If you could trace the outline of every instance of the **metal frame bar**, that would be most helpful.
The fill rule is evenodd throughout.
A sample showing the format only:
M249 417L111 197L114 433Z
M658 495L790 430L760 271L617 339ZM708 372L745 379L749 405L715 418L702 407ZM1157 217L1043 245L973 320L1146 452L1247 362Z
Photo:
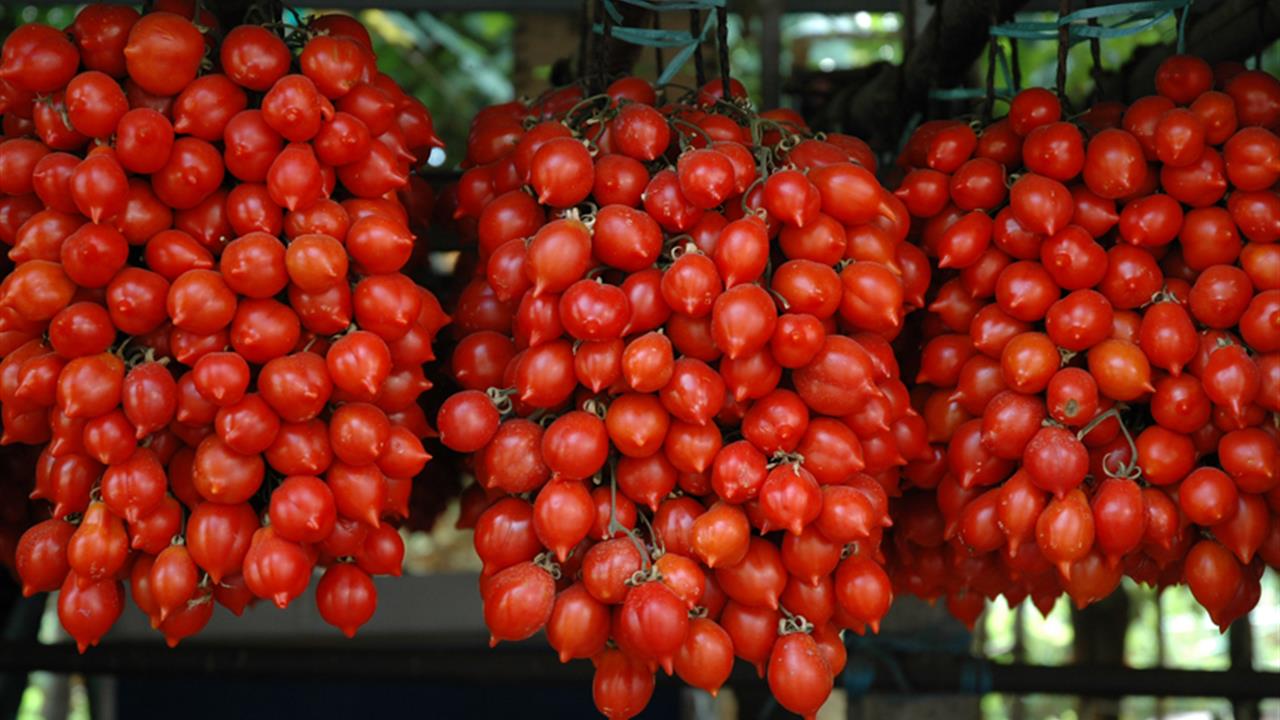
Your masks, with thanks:
M320 0L315 6L327 9L352 10L381 9L396 10L416 10L434 12L463 12L486 11L511 12L551 12L580 11L581 0L476 0L472 3L465 0L326 0ZM775 0L788 13L811 12L817 13L878 12L898 12L901 8L900 0ZM1057 6L1055 0L1031 0L1023 10L1030 11L1054 11ZM66 0L26 0L25 4L41 6L66 4ZM739 11L753 0L729 0L730 11ZM1113 4L1124 0L1107 0L1099 4ZM122 0L107 0L124 4L137 4Z
M39 670L61 673L103 674L128 677L287 678L400 681L496 685L558 684L577 685L589 680L592 670L589 662L558 663L548 658L549 649L539 641L503 645L493 650L470 644L373 648L355 643L340 645L329 643L308 647L273 645L223 646L184 644L173 650L156 643L116 643L95 648L82 655L70 644L50 645L7 641L0 642L0 673ZM992 692L1015 694L1043 693L1107 697L1137 696L1220 697L1238 699L1280 698L1280 673L1245 671L1204 671L1099 667L1005 665L963 656L903 654L892 656L893 672L873 671L867 690L874 694L981 694ZM744 662L739 664L729 684L733 686L752 686L761 682Z

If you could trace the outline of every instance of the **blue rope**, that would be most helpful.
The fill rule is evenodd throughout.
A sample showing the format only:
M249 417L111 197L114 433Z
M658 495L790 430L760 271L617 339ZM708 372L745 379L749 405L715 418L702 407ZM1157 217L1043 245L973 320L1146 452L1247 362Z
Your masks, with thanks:
M658 79L658 85L667 84L675 77L701 44L705 42L716 24L717 13L709 11L700 32L696 35L688 31L633 27L614 25L609 28L610 36L631 44L659 48L681 48L672 57ZM624 18L617 6L618 2L656 12L679 10L714 10L725 6L726 0L673 0L669 2L655 2L651 0L603 0L604 9L614 23L620 23ZM604 34L603 23L594 23L592 30L598 34Z
M931 633L932 641L918 640L903 636L853 636L845 642L849 655L841 679L841 686L852 696L864 695L871 690L882 667L899 691L908 692L912 690L909 680L898 658L906 654L940 654L967 656L969 652L969 635L965 633L949 633L940 635ZM981 663L963 663L961 684L963 688L972 687L987 693L991 683L989 673Z
M997 88L993 94L996 99L1007 101L1011 100L1016 91L1013 80L1006 48L1002 43L996 43L999 50L996 57L997 66L1004 81L1004 89ZM985 88L979 88L957 87L959 88L936 88L929 91L928 97L933 100L944 101L952 101L985 99L986 93Z
M1146 31L1172 16L1175 10L1184 10L1179 26L1179 44L1184 44L1186 12L1193 0L1144 0L1082 9L1062 16L1054 21L1015 21L991 27L990 33L998 36L1034 40L1058 40L1058 30L1064 27L1068 28L1070 45L1093 38L1103 39L1128 36ZM1126 16L1111 25L1089 25L1087 21L1118 16Z
M989 666L985 663L974 661L961 664L959 683L961 692L983 695L993 691L993 682Z
M1190 15L1190 1L1182 11L1178 21L1176 53L1184 55L1186 47L1186 28L1188 16Z
M1185 36L1190 7L1194 0L1142 0L1080 9L1062 16L1053 21L1014 21L990 27L990 35L1014 39L1058 41L1060 28L1068 28L1068 47L1092 39L1104 39L1128 36L1143 32L1174 16L1175 11L1182 10L1177 19L1177 53L1185 53ZM984 99L987 95L982 88L949 88L930 90L929 99L950 101ZM1018 89L1014 89L1004 48L1002 44L998 58L1007 89L995 92L996 99L1009 100ZM1125 16L1113 25L1088 25L1089 20Z

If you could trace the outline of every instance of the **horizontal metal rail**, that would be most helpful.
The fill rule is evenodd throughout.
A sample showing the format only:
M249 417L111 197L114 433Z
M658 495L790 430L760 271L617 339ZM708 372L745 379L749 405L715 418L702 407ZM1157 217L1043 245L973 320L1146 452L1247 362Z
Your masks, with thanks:
M155 643L115 643L94 648L81 656L71 644L48 645L8 641L0 642L0 673L42 671L156 678L163 677L272 678L403 681L474 684L577 684L588 682L593 668L585 661L558 664L546 646L540 641L502 645L493 650L469 644L393 647L323 644L311 646L221 646L185 644L171 650ZM980 694L990 692L1017 694L1043 693L1099 697L1148 696L1250 699L1280 697L1280 673L1126 668L1120 667L1007 665L959 656L908 653L892 656L893 673L883 666L885 655L878 654L880 667L859 669L870 693ZM740 662L729 685L749 686L760 682L746 664Z

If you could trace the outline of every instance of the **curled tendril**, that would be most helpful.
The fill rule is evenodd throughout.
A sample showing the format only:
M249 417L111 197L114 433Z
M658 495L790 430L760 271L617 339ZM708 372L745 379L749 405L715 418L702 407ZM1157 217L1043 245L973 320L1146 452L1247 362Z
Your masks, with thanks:
M778 623L778 636L790 634L802 633L807 634L812 633L815 628L813 624L802 615L796 615L791 613L784 606L779 608L783 616Z
M669 238L664 242L663 251L663 257L668 260L673 261L688 252L702 252L693 241L693 236L687 233L682 233Z
M754 145L763 145L763 136L766 130L770 130L778 132L785 139L794 136L799 136L794 127L788 125L768 118L756 116L752 121L750 129L751 133L752 141Z
M781 139L777 145L777 149L782 152L788 152L796 147L805 139L803 136L796 134L792 134Z
M559 580L562 576L560 565L553 560L550 552L544 552L539 554L532 560L533 564L547 571L555 580Z
M1109 419L1113 418L1117 421L1120 430L1128 446L1130 459L1127 463L1121 462L1117 468L1108 467L1108 462L1112 455L1106 455L1103 460L1103 469L1107 476L1124 479L1137 480L1143 477L1138 462L1138 452L1132 435L1123 418L1122 411L1128 406L1118 403L1117 405L1095 417L1077 433L1077 439L1082 440L1091 432Z
M512 398L516 391L515 387L507 388L501 388L490 387L485 392L499 414L505 417L510 415L514 410Z
M584 411L593 415L602 420L604 419L607 414L608 405L598 398L590 398L583 403L582 408Z
M1109 477L1114 478L1132 480L1136 481L1141 478L1141 470L1137 465L1136 460L1128 463L1121 462L1118 457L1113 454L1109 454L1103 457L1102 465L1104 473ZM1118 467L1112 468L1110 463L1113 459Z
M627 586L634 587L649 582L661 581L663 577L656 565L649 565L647 569L637 570L628 578L624 582Z
M605 108L612 102L612 98L608 94L602 93L586 97L579 101L564 114L562 122L567 126L572 127L573 119L576 113L584 108L591 107L604 103Z
M755 119L755 115L751 111L749 107L745 107L737 102L737 98L732 101L728 101L723 98L717 98L707 107L714 113L726 115L736 115L739 119L750 123Z
M681 126L690 130L700 136L708 147L713 143L712 139L705 129L693 123L677 117L672 117L667 120L677 133L679 138L680 146L682 150L687 149L692 142L689 135L681 129Z

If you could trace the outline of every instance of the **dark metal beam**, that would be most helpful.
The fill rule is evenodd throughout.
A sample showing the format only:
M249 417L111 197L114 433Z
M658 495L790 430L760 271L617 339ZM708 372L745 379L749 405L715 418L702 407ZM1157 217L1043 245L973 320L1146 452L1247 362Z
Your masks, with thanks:
M20 597L16 584L0 580L0 594L6 602L0 602L7 610L7 614L0 614L4 621L0 626L0 635L4 642L19 644L35 644L47 597L42 594L28 598ZM27 673L23 671L6 672L0 671L0 717L16 717L19 706L28 681Z
M376 9L401 10L419 10L433 12L460 12L483 11L518 12L579 12L582 0L325 0L320 5L327 9L355 10ZM874 12L897 12L901 10L901 0L779 0L784 12L850 13L859 11ZM1056 0L1032 0L1025 9L1040 11L1057 11ZM754 4L757 0L729 0L730 10L737 12ZM26 4L40 6L66 4L66 0L27 0ZM1124 0L1109 0L1098 4L1111 4ZM124 4L129 0L113 0Z
M377 648L352 644L217 646L185 643L172 651L156 643L116 643L95 648L80 656L72 645L42 645L20 642L0 642L0 673L36 670L143 677L288 678L439 682L488 685L557 684L579 685L589 681L592 670L589 662L556 663L543 642L531 641L489 649L466 643ZM859 687L875 693L927 693L980 694L990 692L1018 694L1039 693L1116 697L1135 695L1256 699L1280 696L1280 673L1241 671L1224 672L1089 666L1057 666L1003 665L984 660L938 654L885 656L874 662L854 654L850 659L858 663ZM754 685L760 681L745 663L739 663L729 685Z

